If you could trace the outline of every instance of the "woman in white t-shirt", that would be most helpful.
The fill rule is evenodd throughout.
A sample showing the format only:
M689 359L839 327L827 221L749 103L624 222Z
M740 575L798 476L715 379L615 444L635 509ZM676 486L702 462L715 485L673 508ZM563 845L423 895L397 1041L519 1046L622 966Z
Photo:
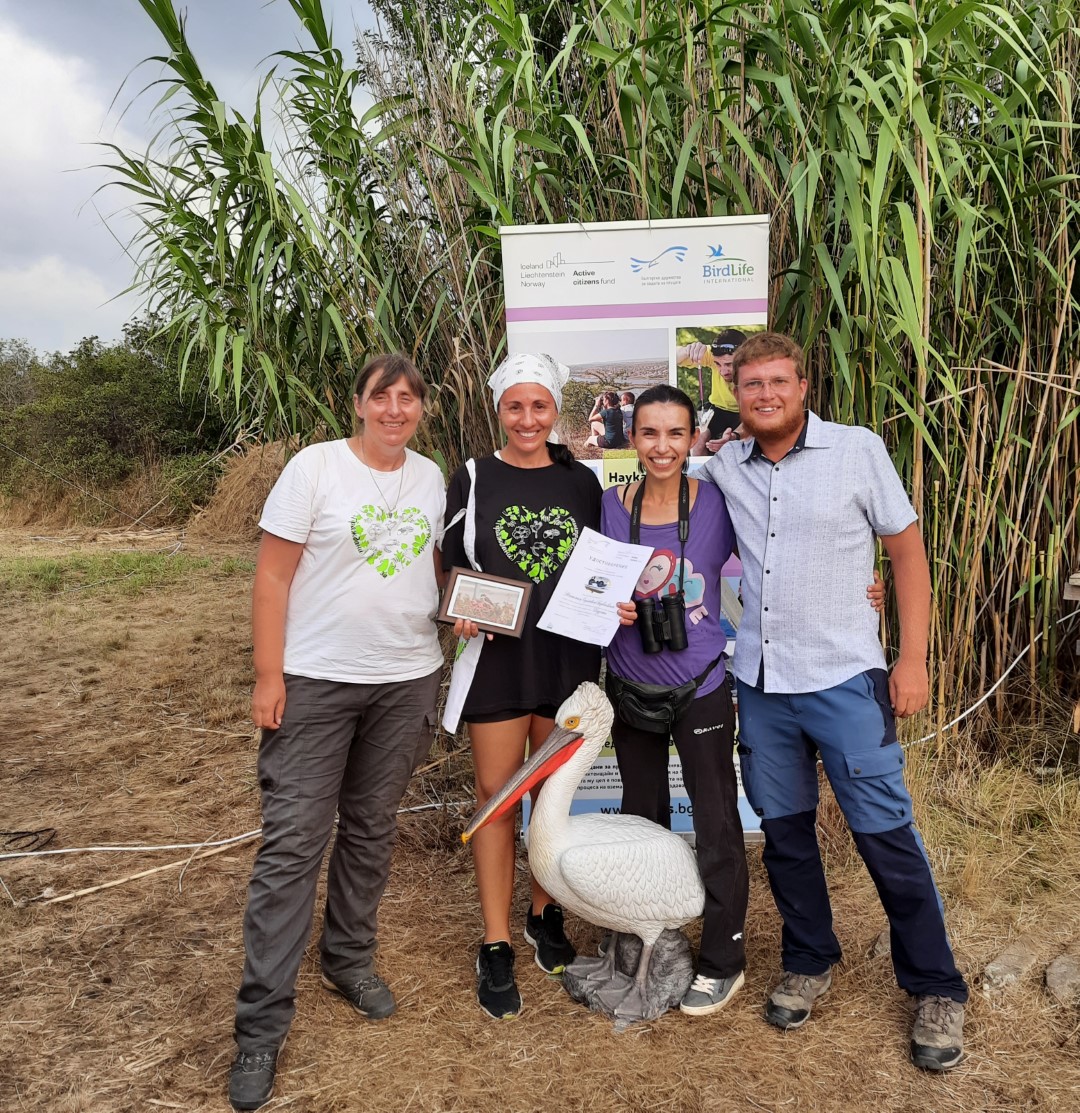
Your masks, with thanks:
M290 460L265 504L253 595L252 624L256 681L252 701L253 723L263 729L257 771L262 794L263 840L254 864L244 921L245 965L237 1002L235 1034L238 1050L230 1076L230 1099L236 1109L258 1109L272 1093L277 1056L294 1013L295 982L310 930L318 876L337 812L338 830L328 868L326 911L320 947L323 983L371 1020L386 1017L396 1009L392 992L374 969L377 908L386 883L400 802L414 767L429 748L443 660L434 623L438 600L435 560L445 506L444 480L436 464L406 448L421 419L427 388L413 364L401 354L373 358L359 374L353 395L360 432L353 437L309 446Z

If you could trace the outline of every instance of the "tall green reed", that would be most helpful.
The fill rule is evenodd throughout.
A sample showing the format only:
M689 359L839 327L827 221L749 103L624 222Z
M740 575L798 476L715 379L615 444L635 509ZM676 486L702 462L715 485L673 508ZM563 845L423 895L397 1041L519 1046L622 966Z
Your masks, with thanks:
M1077 475L1080 465L1076 262L1080 192L1073 158L1080 23L1075 2L776 0L769 3L491 0L475 8L448 1L401 8L376 0L387 30L361 40L352 66L331 39L319 0L289 0L312 45L283 53L263 92L280 99L288 150L268 146L259 108L248 121L222 103L197 66L170 0L138 0L164 35L169 144L142 159L116 150L115 176L133 190L143 215L140 281L153 305L168 314L182 370L196 351L209 357L209 392L268 436L344 428L351 372L370 350L398 346L416 355L437 389L423 445L451 466L496 440L482 382L504 345L498 228L502 224L771 213L771 323L808 347L812 404L824 416L882 431L924 521L937 601L932 647L938 716L991 681L1035 634L1043 638L1028 678L1039 684L1066 675L1073 651L1055 634L1063 573L1077 566ZM353 109L362 87L376 99L361 119Z

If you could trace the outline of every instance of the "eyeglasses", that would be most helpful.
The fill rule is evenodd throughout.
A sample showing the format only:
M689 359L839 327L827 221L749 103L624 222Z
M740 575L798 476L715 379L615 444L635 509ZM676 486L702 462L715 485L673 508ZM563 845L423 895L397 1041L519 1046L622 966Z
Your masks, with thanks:
M796 379L789 377L778 377L767 380L757 379L738 380L737 385L738 392L752 395L761 393L767 385L776 393L787 393L798 383Z

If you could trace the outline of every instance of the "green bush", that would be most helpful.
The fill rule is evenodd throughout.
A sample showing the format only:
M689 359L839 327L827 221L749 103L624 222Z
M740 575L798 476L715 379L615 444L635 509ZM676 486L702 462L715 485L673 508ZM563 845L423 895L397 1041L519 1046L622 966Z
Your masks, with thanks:
M23 346L0 342L0 381L9 385L0 401L0 488L14 497L29 482L108 489L141 468L160 461L176 480L180 507L206 500L212 483L212 470L202 467L223 438L224 426L220 417L191 392L179 389L175 372L154 348L150 323L129 326L123 342L108 347L92 336L68 353L26 360Z
M563 420L575 425L581 425L586 421L592 409L598 391L590 384L576 380L571 380L564 385L560 414Z
M223 471L223 461L218 453L204 452L172 457L165 460L162 467L162 477L168 486L170 505L177 517L186 518L207 504Z

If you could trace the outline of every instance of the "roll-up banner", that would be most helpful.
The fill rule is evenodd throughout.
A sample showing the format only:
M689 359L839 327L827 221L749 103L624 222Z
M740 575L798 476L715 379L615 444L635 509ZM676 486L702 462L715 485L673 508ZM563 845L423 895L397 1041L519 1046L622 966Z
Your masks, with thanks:
M501 227L508 353L546 352L572 369L555 432L578 458L595 470L603 486L629 482L641 474L627 438L634 399L646 387L666 382L683 388L698 408L700 424L718 436L738 419L730 383L730 353L747 335L766 328L768 287L768 216L752 216L507 227ZM621 800L621 785L613 751L606 747L575 796L572 812L618 812ZM733 558L725 567L720 604L731 654L741 609L738 603L739 562ZM683 787L680 763L673 747L668 758L673 830L692 832L692 808ZM759 831L759 821L746 803L740 781L740 813L747 833Z

